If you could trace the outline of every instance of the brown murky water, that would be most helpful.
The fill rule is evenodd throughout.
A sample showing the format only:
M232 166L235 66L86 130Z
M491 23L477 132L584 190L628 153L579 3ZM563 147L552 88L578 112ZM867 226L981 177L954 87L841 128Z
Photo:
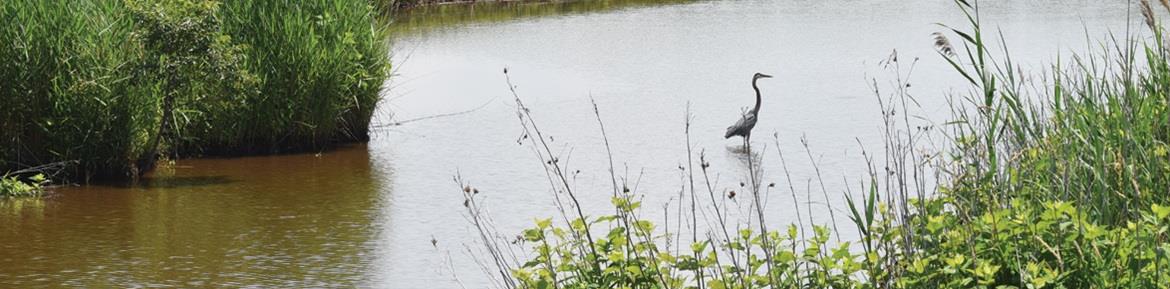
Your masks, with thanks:
M320 154L181 161L139 187L92 186L60 189L40 200L0 200L0 288L72 287L441 288L483 288L488 278L466 252L479 246L461 211L462 198L451 177L458 173L484 192L484 202L502 232L517 232L539 218L557 215L545 176L530 148L516 144L521 131L500 70L506 66L537 120L573 169L583 171L575 178L587 215L610 213L605 154L590 104L592 95L604 115L619 174L636 184L651 218L661 220L662 204L676 203L684 180L677 167L687 161L683 121L688 105L694 114L692 145L707 154L718 189L736 189L745 176L737 140L724 140L721 133L752 100L749 78L757 70L777 77L760 83L765 97L755 145L768 146L762 164L764 181L786 186L774 146L785 150L799 196L794 200L787 191L770 196L769 222L795 223L794 204L812 214L803 220L825 224L830 205L842 203L846 182L864 173L858 147L880 149L878 105L868 85L874 76L883 85L890 73L877 65L895 49L905 61L921 57L910 81L921 106L905 112L941 123L947 115L947 94L965 91L964 82L934 52L929 34L942 29L932 23L962 24L964 17L948 0L701 1L667 5L642 5L648 1L632 0L637 5L583 5L509 6L503 9L446 7L402 18L392 42L397 69L382 107L404 120L483 107L471 113L377 130L371 143ZM985 21L1003 29L1015 61L1028 71L1045 70L1056 55L1085 50L1086 38L1103 39L1109 31L1124 35L1127 21L1141 18L1122 1L1036 1L983 1ZM807 139L824 174L828 197L824 198L800 139Z
M389 187L373 174L390 174L372 166L366 146L355 146L322 155L299 155L229 159L184 160L137 187L91 186L59 189L40 200L30 199L0 202L0 288L66 287L91 288L153 287L265 287L269 288L352 287L366 283L379 229L380 196Z

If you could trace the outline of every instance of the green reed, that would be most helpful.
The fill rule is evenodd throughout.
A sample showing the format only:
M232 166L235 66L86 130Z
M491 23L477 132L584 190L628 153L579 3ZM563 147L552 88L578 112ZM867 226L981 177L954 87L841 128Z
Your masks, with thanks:
M1131 39L1104 44L1098 52L1073 58L1071 65L1055 64L1045 82L1026 81L1019 68L1013 64L1005 46L1002 53L993 55L986 46L977 22L972 22L976 30L969 34L956 30L963 38L970 59L987 59L987 65L978 60L965 67L957 63L968 61L957 57L946 57L982 91L979 97L968 97L965 101L976 105L969 109L957 108L958 116L953 126L955 147L949 155L958 161L945 168L955 175L945 187L951 196L961 199L974 215L989 209L1009 207L1010 199L1076 202L1088 218L1113 225L1121 225L1138 217L1140 211L1153 205L1170 203L1170 158L1166 154L1170 131L1167 91L1170 79L1166 49L1162 44L1160 26L1152 26L1155 37L1144 46ZM968 14L977 17L975 6L961 5Z

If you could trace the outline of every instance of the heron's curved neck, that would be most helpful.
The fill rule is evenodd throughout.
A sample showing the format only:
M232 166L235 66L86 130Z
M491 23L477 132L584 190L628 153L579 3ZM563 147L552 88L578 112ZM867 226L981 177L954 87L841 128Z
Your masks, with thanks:
M752 84L753 89L755 90L756 96L756 102L754 107L752 111L754 113L752 114L758 113L759 110L761 106L761 96L760 91L756 83L758 79L757 77L757 79L753 79Z

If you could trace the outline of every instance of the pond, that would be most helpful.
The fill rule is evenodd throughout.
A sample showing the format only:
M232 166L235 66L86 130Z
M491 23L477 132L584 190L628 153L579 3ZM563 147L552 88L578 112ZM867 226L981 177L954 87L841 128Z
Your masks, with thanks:
M520 145L523 133L503 70L564 162L576 173L573 182L588 215L610 213L608 158L591 100L596 101L619 176L644 199L646 216L662 221L664 206L677 206L687 180L679 167L687 164L686 120L690 111L690 147L706 155L717 190L737 190L747 176L740 139L723 139L723 132L754 99L750 76L759 71L776 77L759 81L763 103L752 147L760 150L763 184L778 184L768 195L767 220L773 224L796 223L798 208L803 222L830 223L834 209L839 223L848 222L840 212L847 186L855 186L865 172L862 150L881 151L881 113L871 85L887 90L896 72L881 63L896 52L919 105L908 109L919 125L942 124L950 116L949 98L967 92L964 82L934 50L930 33L944 30L933 22L963 26L963 14L948 1L830 1L678 1L652 5L644 1L604 1L586 4L444 6L400 15L391 27L395 75L389 83L376 124L424 118L375 130L372 141L318 154L181 160L136 186L88 186L57 189L41 200L0 200L0 287L281 287L480 288L489 280L468 252L479 252L477 237L463 213L461 186L452 180L457 176L479 189L499 231L512 235L537 219L558 215L548 180L530 145ZM982 21L1000 28L1013 57L1026 71L1041 72L1056 59L1097 46L1097 39L1138 29L1139 14L1121 1L985 1ZM785 176L776 148L784 153L792 181Z

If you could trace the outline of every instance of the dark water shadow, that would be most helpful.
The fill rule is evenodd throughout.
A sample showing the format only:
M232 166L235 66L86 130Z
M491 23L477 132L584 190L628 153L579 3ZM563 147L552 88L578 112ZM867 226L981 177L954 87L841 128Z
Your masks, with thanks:
M727 151L731 154L740 159L746 162L749 154L753 157L752 160L758 162L762 156L763 152L769 148L765 145L752 145L750 148L744 145L740 144L735 144L733 145L726 146Z
M735 145L731 145L726 147L728 152L738 156L746 156L748 152L748 148L742 145L737 144Z
M218 175L214 176L173 176L143 179L136 182L129 182L113 184L114 187L123 188L167 189L225 185L238 182L238 180L232 179L225 175Z
M763 168L762 164L763 160L764 152L768 148L766 145L752 146L750 148L743 145L731 145L726 147L727 150L731 157L735 159L741 169L746 173L754 173L757 181L761 179L763 175Z

